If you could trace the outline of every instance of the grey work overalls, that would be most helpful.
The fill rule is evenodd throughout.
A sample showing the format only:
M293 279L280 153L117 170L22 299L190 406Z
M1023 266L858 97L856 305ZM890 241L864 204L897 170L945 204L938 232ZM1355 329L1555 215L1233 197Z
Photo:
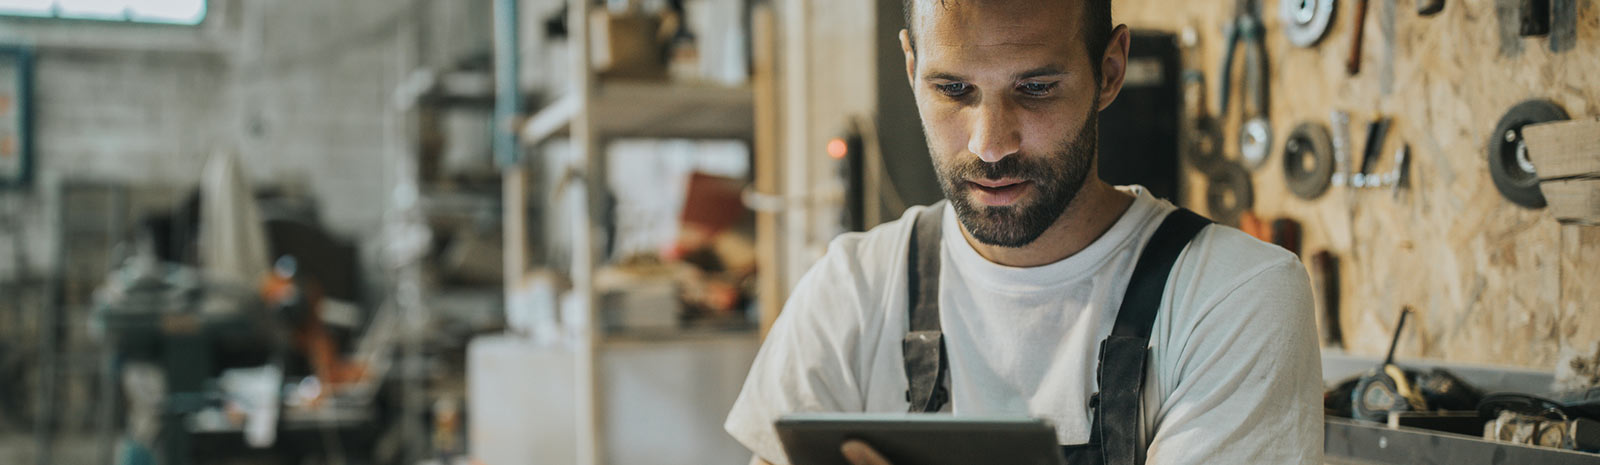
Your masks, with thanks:
M1210 221L1181 207L1167 216L1141 252L1128 285L1111 334L1100 345L1098 376L1099 392L1091 396L1092 422L1089 444L1061 446L1069 465L1143 465L1147 448L1142 444L1140 427L1145 368L1150 333L1170 271L1177 257L1187 245ZM908 251L909 331L902 344L911 412L938 412L948 400L948 363L944 348L939 316L938 297L941 233L944 202L940 202L921 212L916 219Z

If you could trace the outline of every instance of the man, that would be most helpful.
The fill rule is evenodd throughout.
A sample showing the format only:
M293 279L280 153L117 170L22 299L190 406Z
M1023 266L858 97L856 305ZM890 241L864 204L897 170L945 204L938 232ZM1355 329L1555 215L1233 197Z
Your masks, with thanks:
M1123 84L1130 37L1126 26L1112 27L1108 0L910 0L901 40L910 81L947 204L913 208L899 220L835 239L822 259L801 279L763 347L724 427L756 455L754 463L787 463L772 422L786 413L948 411L956 415L1026 415L1051 421L1070 460L1103 463L1196 464L1321 463L1320 366L1307 275L1294 255L1227 227L1210 225L1135 186L1113 187L1096 178L1097 114L1113 101ZM887 463L865 443L842 444L843 454L857 464ZM1159 256L1164 243L1170 268L1134 273L1143 255ZM911 342L931 313L936 344L928 351ZM1137 344L1101 353L1101 341L1126 332ZM1137 449L1137 459L1109 459L1111 445L1123 441ZM1097 376L1130 366L1134 370L1099 382ZM1155 292L1125 292L1137 273L1140 288ZM932 278L916 278L925 262L933 267ZM912 369L925 359L938 369ZM912 298L927 288L934 297Z

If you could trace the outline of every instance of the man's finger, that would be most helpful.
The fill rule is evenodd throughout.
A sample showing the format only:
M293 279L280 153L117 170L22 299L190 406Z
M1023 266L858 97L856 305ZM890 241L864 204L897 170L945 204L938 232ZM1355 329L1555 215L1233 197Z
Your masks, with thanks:
M885 458L864 442L857 440L848 440L841 447L841 451L845 458L850 461L853 465L891 465Z

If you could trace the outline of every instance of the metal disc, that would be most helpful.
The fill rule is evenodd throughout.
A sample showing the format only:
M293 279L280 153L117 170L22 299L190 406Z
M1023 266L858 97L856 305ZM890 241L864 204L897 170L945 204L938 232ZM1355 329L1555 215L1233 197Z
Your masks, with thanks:
M1492 180L1499 191L1508 200L1524 208L1537 209L1546 207L1546 200L1540 189L1535 168L1527 158L1525 145L1522 139L1521 130L1526 125L1569 119L1567 113L1556 104L1543 100L1529 100L1514 106L1503 116L1490 136L1487 149L1487 160Z
M1334 152L1331 137L1327 128L1320 124L1312 122L1305 122L1296 127L1285 142L1283 161L1284 172L1287 185L1294 194L1302 199L1313 200L1323 195L1331 184L1335 168Z
M1242 160L1247 168L1257 169L1265 164L1269 157L1272 143L1272 135L1270 123L1264 117L1254 117L1244 122L1241 126L1239 141Z
M1208 177L1208 184L1206 189L1207 209L1208 215L1220 223L1231 225L1237 225L1241 215L1253 207L1253 188L1249 172L1241 165L1226 162L1217 164L1216 168Z
M1311 47L1315 45L1325 36L1331 22L1336 4L1336 0L1280 0L1279 9L1284 31L1292 44L1301 47Z

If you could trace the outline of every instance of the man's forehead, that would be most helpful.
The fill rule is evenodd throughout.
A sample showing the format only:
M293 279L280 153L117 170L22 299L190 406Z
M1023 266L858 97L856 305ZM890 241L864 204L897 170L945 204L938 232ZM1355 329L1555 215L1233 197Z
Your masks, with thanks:
M1075 40L1081 21L1082 9L1081 1L1067 0L915 0L913 26L919 42L955 47L975 47L1012 45L1035 46L1061 45Z

